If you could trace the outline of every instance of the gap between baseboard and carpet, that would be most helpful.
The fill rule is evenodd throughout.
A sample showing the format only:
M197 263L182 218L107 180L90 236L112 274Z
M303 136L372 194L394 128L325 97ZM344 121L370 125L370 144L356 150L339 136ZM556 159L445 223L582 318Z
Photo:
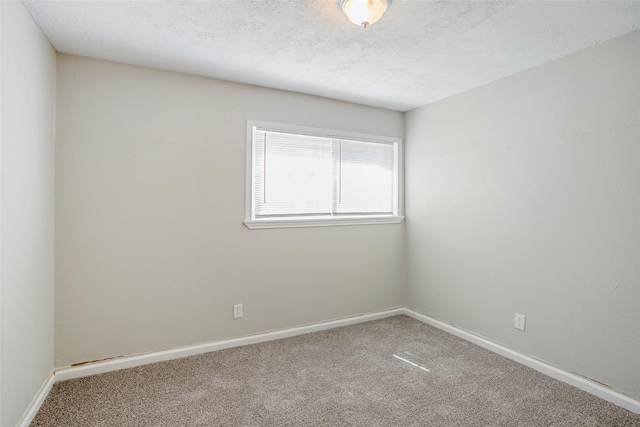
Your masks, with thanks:
M34 398L17 427L28 427L34 418L51 389L56 382L135 367L153 363L171 360L204 353L280 339L384 318L403 314L456 336L575 387L640 415L640 401L594 380L562 369L547 362L510 349L496 342L453 325L419 313L404 307L398 307L376 312L352 316L272 331L166 350L112 358L82 363L66 367L54 369Z

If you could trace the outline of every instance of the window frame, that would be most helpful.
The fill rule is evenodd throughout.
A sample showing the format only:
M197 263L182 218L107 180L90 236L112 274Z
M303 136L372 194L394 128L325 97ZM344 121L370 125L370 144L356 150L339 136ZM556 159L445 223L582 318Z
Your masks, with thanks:
M400 138L308 127L261 121L248 120L246 131L247 138L246 151L246 162L245 217L244 224L248 229L306 227L360 225L385 224L400 224L404 219L404 203L403 144ZM262 218L255 218L253 191L254 187L253 160L253 131L254 127L266 131L298 134L326 138L351 140L376 143L389 143L394 144L396 151L395 161L394 188L394 212L389 215L354 215L342 214L338 216L313 216Z

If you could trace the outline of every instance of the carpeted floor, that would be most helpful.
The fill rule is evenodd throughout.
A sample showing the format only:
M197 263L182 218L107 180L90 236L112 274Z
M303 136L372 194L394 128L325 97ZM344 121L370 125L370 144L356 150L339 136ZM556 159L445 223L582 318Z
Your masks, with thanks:
M640 416L446 333L405 316L395 317L264 343L214 352L55 384L31 426L640 426Z

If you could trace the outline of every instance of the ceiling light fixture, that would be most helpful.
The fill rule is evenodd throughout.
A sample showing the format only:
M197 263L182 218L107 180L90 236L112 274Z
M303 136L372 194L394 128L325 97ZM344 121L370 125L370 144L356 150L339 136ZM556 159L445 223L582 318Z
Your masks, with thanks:
M351 22L364 28L377 22L382 16L387 9L392 0L338 0L343 11L347 16Z

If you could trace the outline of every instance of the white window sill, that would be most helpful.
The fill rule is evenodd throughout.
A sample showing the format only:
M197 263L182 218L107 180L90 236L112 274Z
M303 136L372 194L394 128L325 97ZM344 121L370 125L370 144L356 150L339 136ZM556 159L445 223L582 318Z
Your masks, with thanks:
M404 220L404 216L355 216L351 217L314 218L284 218L245 220L244 224L250 229L281 228L310 227L331 226L363 225L386 224L399 224Z

